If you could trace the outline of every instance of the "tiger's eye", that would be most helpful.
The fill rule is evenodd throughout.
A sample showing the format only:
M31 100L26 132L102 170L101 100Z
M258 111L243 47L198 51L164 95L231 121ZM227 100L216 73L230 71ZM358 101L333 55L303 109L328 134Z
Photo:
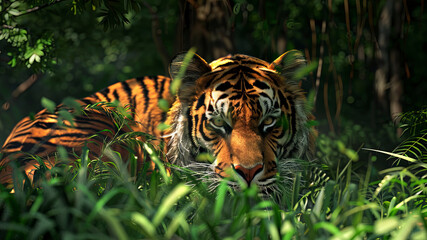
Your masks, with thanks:
M212 122L216 127L220 127L224 126L224 122L225 123L223 119L219 117L215 118L212 120Z
M269 126L268 125L274 124L272 123L276 120L272 117L267 117L265 120L264 118L263 125Z

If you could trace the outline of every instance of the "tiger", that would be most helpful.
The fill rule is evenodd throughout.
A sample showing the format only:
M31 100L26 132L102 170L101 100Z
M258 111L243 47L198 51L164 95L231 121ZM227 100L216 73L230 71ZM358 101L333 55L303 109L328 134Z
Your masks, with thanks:
M136 78L116 83L90 96L76 101L83 107L100 102L110 102L119 101L121 106L128 106L131 110L130 123L125 127L118 129L114 119L108 111L88 110L84 114L75 116L74 125L66 128L59 126L59 121L68 122L58 117L61 105L53 112L43 109L32 118L26 117L16 125L2 147L3 158L1 162L0 182L11 187L13 176L13 169L10 165L14 162L31 180L35 170L39 167L39 163L33 159L24 158L24 153L28 152L43 158L47 167L55 166L55 161L52 157L59 145L69 150L80 154L84 145L90 149L91 157L109 157L103 153L105 140L120 132L145 132L165 142L165 162L173 166L194 171L200 181L206 181L215 188L225 177L233 187L242 183L248 186L256 185L263 191L277 190L279 186L287 185L304 162L310 162L313 157L317 130L308 122L314 119L308 108L305 94L300 85L301 71L307 63L302 53L294 49L281 55L271 63L257 58L241 54L229 55L207 63L203 58L196 54L187 62L185 53L178 54L172 60L169 67L170 77L160 76ZM140 150L135 149L139 170L146 160ZM127 149L120 146L111 146L126 160ZM172 107L166 113L158 104L162 98ZM172 93L171 86L175 79L181 83L176 93ZM200 154L207 154L211 157L209 161L200 160ZM167 129L162 131L156 126L162 122L166 123ZM104 133L96 138L91 138L95 133ZM180 72L185 67L184 75Z

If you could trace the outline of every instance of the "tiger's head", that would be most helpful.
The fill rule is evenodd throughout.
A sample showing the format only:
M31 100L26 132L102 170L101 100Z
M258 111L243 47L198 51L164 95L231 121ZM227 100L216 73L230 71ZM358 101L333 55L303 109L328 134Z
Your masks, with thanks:
M221 58L209 64L196 54L188 65L175 101L169 114L168 121L171 127L169 134L168 151L168 159L173 164L195 170L202 180L210 182L213 188L225 177L239 178L248 185L256 184L263 190L275 190L277 185L289 185L300 165L300 159L309 159L313 149L315 131L306 125L311 116L306 109L306 100L297 80L298 70L306 64L304 58L299 51L289 51L271 63L245 55L234 55ZM184 61L185 53L175 57L170 66L171 78L176 78ZM213 156L212 162L200 161L198 155L205 152ZM230 185L238 186L237 181L230 181Z

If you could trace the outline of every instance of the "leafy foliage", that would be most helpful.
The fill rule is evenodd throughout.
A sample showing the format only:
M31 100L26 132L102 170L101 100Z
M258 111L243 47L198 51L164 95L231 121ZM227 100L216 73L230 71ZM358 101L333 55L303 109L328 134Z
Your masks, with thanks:
M412 176L409 181L403 180L409 173L403 170L392 174L388 173L380 182L368 184L369 178L358 184L347 182L349 167L334 181L330 180L318 191L314 202L306 201L315 192L310 192L298 197L290 208L276 203L271 199L263 199L259 197L254 186L235 193L224 180L215 191L210 191L205 184L192 182L192 174L179 171L169 177L158 171L147 173L148 166L138 175L129 175L127 168L121 159L113 160L113 164L102 162L96 159L87 159L89 149L86 149L77 161L81 163L73 169L57 166L48 170L54 177L47 179L43 177L39 188L28 187L24 189L17 189L13 195L2 187L0 197L0 235L2 239L19 238L56 238L61 237L99 239L131 239L138 238L161 239L181 238L186 239L200 238L211 239L285 239L298 238L303 239L334 238L341 239L362 238L423 239L426 233L426 197L425 181ZM165 167L155 162L158 168Z
M393 152L400 155L412 158L420 162L427 163L427 108L425 107L420 110L408 112L401 114L400 119L401 127L403 130L402 136L406 136L406 139L401 143L399 145Z

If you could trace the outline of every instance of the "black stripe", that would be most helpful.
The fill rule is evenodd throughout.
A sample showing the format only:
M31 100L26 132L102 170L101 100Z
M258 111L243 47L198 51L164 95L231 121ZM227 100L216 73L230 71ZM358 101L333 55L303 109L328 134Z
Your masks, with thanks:
M166 120L167 116L167 112L162 111L161 116L161 122L164 122Z
M244 96L241 94L234 93L230 98L229 96L229 100L231 101L240 99ZM222 95L221 96L222 98Z
M86 138L92 134L73 133L72 133L59 133L61 134L50 135L42 137L33 137L34 140L42 142L43 141L47 141L54 138L69 137L82 138ZM49 142L47 142L43 144L45 144L53 146L55 146L57 145Z
M54 147L58 145L59 144L55 144L48 141L52 138L52 136L44 136L42 137L32 137L30 138L34 140L35 142L36 140L36 143L32 145L37 145L37 144L49 146L53 146ZM55 137L57 136L53 137L54 138L57 138ZM61 135L58 136L61 137Z
M265 98L271 99L269 95L264 92L260 92L259 95L262 96L267 97Z
M284 109L289 109L289 105L284 95L281 91L278 91L278 93L281 105L282 105L286 108Z
M112 102L112 101L109 97L108 95L110 91L110 88L106 88L104 89L98 93L102 95L107 99L107 102Z
M249 67L245 66L238 65L240 66L237 66L228 70L225 74L238 73L243 72L241 73L249 74L253 74L258 76L263 77L259 72Z
M143 112L146 112L148 108L149 104L149 92L147 88L147 87L144 82L144 78L137 78L138 82L140 85L142 89L142 96L139 97L142 97L144 100L144 105Z
M132 91L127 81L123 81L125 82L121 82L122 88L126 94L127 96L127 102L129 103L131 102L132 92Z
M54 127L57 123L55 122L47 122L37 121L34 125L34 127L42 129L49 129Z
M85 131L92 132L92 134L97 132L101 130L103 130L106 128L99 128L89 127L85 127L79 126L78 129L79 130Z
M259 65L264 67L268 67L268 66L261 63L262 62L253 61L249 59L242 59L241 62L241 64L255 65Z
M271 87L267 86L269 85L261 81L257 80L253 83L254 86L258 88L264 90L264 89L268 89Z
M114 129L114 126L111 124L107 122L101 120L95 119L91 119L77 116L75 120L73 121L81 124L85 124L94 125L93 123L98 123L102 124L106 126L110 129Z
M161 96L164 94L164 89L166 81L166 80L167 79L163 78L162 77L163 81L161 81L160 90L158 92L160 97ZM158 79L160 79L159 77Z
M188 132L189 139L191 139L191 141L195 144L193 140L193 135L192 137L193 129L193 121L192 117L190 113L190 110L187 109L186 112Z
M230 76L226 76L227 79L232 79L230 80L238 78L240 75L240 73L230 73L231 75ZM228 73L227 73L223 75L228 75Z
M33 149L35 146L35 144L31 143L24 143L23 142L21 151L24 152L30 153L32 154L36 154L41 152L45 150L47 148L45 148L41 146L37 147L38 148L33 150Z
M215 168L221 171L224 171L223 168L222 168L217 165L216 167L215 165Z
M204 92L202 95L201 94L199 98L198 98L195 110L197 111L198 110L203 106L204 106L205 98L206 96Z
M8 143L2 148L5 149L18 148L23 145L22 144L21 142L13 141Z
M210 103L209 101L207 111L209 111L213 112L214 110L214 108L212 104L211 105L211 101Z
M158 87L158 85L160 78L156 77L150 77L150 80L151 78L154 82L154 87L157 93L158 92L161 93L157 90L159 90Z
M113 100L118 100L119 102L120 98L119 95L116 89L113 91L113 95L115 99Z
M225 82L217 86L215 90L220 91L225 91L231 88L232 87L234 86L229 82Z
M221 67L225 67L234 65L238 65L238 63L231 61L232 62L227 62L223 64L217 66L217 68Z
M278 139L280 139L284 137L286 133L286 130L282 128L282 130L278 136L274 136ZM277 131L279 131L278 129ZM277 141L276 142L277 144Z
M219 96L221 97L218 97L217 101L228 97L230 95L225 93L221 95ZM231 97L230 100L232 100Z
M18 134L14 135L13 139L14 137L15 139L20 137L23 136L30 134L29 132L25 131L25 132Z
M92 104L92 101L86 98L84 98L80 100L82 101L82 102L87 105Z
M206 135L204 129L205 131L205 127L204 125L207 121L207 119L205 115L202 115L202 119L200 124L199 127L199 131L201 135L204 140L210 142L208 141L212 141L216 138L211 138ZM198 115L194 116L196 120L197 123L198 119L198 116L196 116Z
M295 150L297 145L295 144L293 145L294 149L287 149L291 144L293 139L295 138L296 133L297 129L296 128L296 124L295 109L293 104L291 102L291 119L287 121L289 122L290 121L289 132L291 133L291 136L289 138L290 140L283 146L287 154L288 152L287 156L291 156L290 154Z

